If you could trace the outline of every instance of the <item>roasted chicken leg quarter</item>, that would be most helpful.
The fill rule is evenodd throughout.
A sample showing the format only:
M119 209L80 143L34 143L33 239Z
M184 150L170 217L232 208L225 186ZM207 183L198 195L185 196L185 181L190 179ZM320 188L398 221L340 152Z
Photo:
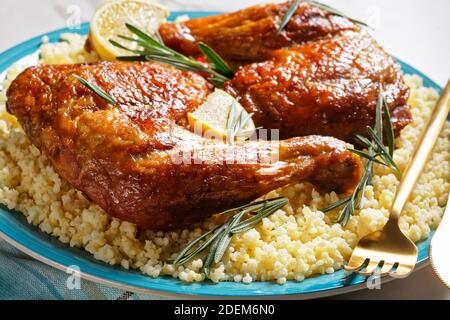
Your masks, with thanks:
M166 23L160 26L159 32L165 44L172 48L189 56L200 56L201 52L198 48L198 42L203 42L209 45L231 64L238 65L270 59L271 55L274 50L308 42L336 35L343 31L351 30L356 31L360 29L348 20L306 3L300 4L297 10L291 18L282 33L277 32L283 15L287 12L291 2L284 3L256 5L239 11L212 16L191 19L181 23Z
M255 114L254 119L257 126L280 129L280 137L285 138L314 134L330 135L352 143L356 134L367 135L367 126L373 127L378 94L381 89L388 103L396 135L412 120L408 105L409 89L404 82L399 66L395 59L385 52L369 34L347 19L333 14L308 3L301 3L283 31L278 34L278 25L291 2L277 4L268 4L251 7L237 12L210 17L192 19L182 23L165 23L160 28L160 34L167 45L188 55L199 55L198 42L204 42L212 47L233 66L239 67L233 79L225 85L226 90L237 98L247 111Z
M254 113L255 122L258 126L280 129L280 136L284 138L313 134L330 135L353 143L356 134L366 135L368 125L373 128L379 91L382 90L390 110L393 129L397 135L412 120L407 101L409 90L405 84L398 65L375 41L368 33L348 31L338 36L312 42L302 45L274 51L272 60L246 65L240 69L232 80L226 83L226 90L237 98L247 111Z
M211 90L205 79L198 75L155 63L114 63L104 62L95 64L40 66L27 69L15 79L8 90L7 110L16 116L30 139L50 160L59 174L113 216L136 223L142 228L169 229L189 225L222 210L247 203L278 187L294 182L307 180L321 187L345 193L351 192L361 176L362 166L359 157L348 151L346 143L331 137L311 136L279 141L260 141L242 142L231 145L219 141L207 140L185 129L186 112L194 109L203 102ZM100 87L118 101L113 107L76 81L75 74ZM241 160L256 154L252 161Z

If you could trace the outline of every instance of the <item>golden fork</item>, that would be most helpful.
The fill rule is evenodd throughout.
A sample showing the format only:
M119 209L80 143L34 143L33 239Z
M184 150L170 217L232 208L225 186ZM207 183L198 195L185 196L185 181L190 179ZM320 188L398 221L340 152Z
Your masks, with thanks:
M429 156L442 130L450 110L450 79L447 84L413 153L396 192L388 222L382 230L370 234L362 238L357 245L348 263L344 268L349 271L355 272L361 275L368 276L373 274L382 275L389 274L394 277L401 278L408 276L415 267L418 252L415 244L404 235L399 226L399 218L405 204L408 199L417 180L423 170Z
M449 192L449 196L445 212L440 224L434 235L430 244L430 261L433 268L436 274L441 281L450 289L450 258L448 252L448 245L450 242L450 190Z

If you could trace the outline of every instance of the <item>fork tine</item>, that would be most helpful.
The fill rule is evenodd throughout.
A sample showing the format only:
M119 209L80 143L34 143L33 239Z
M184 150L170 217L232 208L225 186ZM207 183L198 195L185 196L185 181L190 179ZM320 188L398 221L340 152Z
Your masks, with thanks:
M414 269L414 265L406 264L399 264L395 271L389 272L390 276L394 277L395 278L404 278L408 276L412 271Z
M370 261L368 265L367 266L364 271L357 271L358 274L365 276L369 276L373 274L380 264L380 262L378 261Z
M364 267L369 261L369 260L353 254L350 259L347 265L343 266L346 271L350 271L353 272L358 270Z
M383 265L377 273L382 276L389 274L390 270L391 271L395 264L384 261Z

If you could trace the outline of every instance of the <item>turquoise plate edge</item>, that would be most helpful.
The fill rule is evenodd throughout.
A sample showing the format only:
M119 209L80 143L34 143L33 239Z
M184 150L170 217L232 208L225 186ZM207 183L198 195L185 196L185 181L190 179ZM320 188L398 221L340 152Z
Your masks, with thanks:
M92 255L81 249L71 247L60 242L55 238L40 231L34 226L28 224L24 216L19 213L0 206L0 232L6 240L25 252L44 262L63 270L71 266L78 266L82 274L88 279L129 290L164 296L186 296L233 297L270 297L294 295L298 297L326 296L345 291L352 291L362 288L366 278L360 276L348 275L342 270L329 274L308 278L301 282L288 281L283 286L272 282L255 282L248 284L229 282L223 282L216 284L209 282L187 284L175 279L166 276L155 278L145 276L137 271L130 271L95 260ZM40 47L42 36L47 36L50 42L58 42L62 33L69 32L83 34L87 34L89 30L89 23L84 23L78 29L68 28L61 29L33 38L14 47L0 54L0 73L4 72L10 65L22 58L35 52ZM399 60L404 73L416 74L423 78L424 86L433 88L439 92L443 89L421 72ZM428 259L430 242L433 232L427 239L417 244L419 251L417 263L419 265L426 263ZM173 21L177 16L188 14L191 18L205 16L214 14L219 12L175 12L168 18Z

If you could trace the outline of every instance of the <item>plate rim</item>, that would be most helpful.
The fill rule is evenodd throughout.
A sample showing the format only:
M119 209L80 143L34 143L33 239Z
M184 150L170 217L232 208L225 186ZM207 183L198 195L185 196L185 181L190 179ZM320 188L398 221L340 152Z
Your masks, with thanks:
M257 293L249 291L246 295L227 294L227 291L222 294L201 293L189 292L183 293L154 288L146 288L120 282L82 271L80 271L81 278L121 289L170 298L193 298L214 299L218 298L237 299L267 299L271 298L286 299L308 299L336 295L356 291L365 288L365 281L350 284L335 288L330 288L315 290L311 289L307 292L278 293L268 294L264 292ZM49 42L55 42L60 39L61 34L68 32L82 34L86 34L89 28L89 23L87 22L80 25L80 29L62 28L34 37L15 46L7 50L0 54L0 74L14 63L22 58L35 52L37 48L42 44L42 39L45 35L49 38ZM0 237L24 253L46 264L63 271L67 270L68 266L53 260L46 256L34 251L7 234L0 220ZM439 91L442 89L438 84L420 71L399 59L400 63L408 68L428 82L427 85ZM199 11L176 11L171 14L170 20L177 16L186 14L192 17L211 15L219 12ZM415 270L419 270L429 264L429 242L432 236L431 232L429 236L424 242L428 242L426 249L426 257L416 264ZM208 283L201 283L201 287L220 286L220 284ZM390 277L382 277L382 284L395 279ZM0 215L4 212L16 214L13 210L5 210L0 207ZM179 286L182 282L177 279L173 279L173 286ZM44 233L35 226L29 225L39 233ZM237 283L234 285L241 285L250 289L247 284ZM327 274L308 279L318 278ZM68 245L60 243L63 247ZM102 261L96 261L99 263L104 264ZM265 283L263 282L253 282L256 283Z
M106 279L81 271L79 271L80 277L86 280L127 291L132 291L145 294L155 295L164 298L191 299L213 300L218 299L226 299L235 300L239 299L250 300L258 299L259 300L282 299L301 299L303 300L334 296L358 291L363 289L367 289L365 282L343 287L307 293L277 294L272 295L242 296L215 295L188 293L184 294L155 289L150 289L128 285L115 281ZM18 250L43 263L60 271L67 272L68 266L63 265L29 249L11 238L0 230L0 239L2 239ZM420 262L416 263L413 273L420 270L431 264L428 258ZM380 286L398 279L384 275L381 279ZM330 293L325 295L323 293Z

